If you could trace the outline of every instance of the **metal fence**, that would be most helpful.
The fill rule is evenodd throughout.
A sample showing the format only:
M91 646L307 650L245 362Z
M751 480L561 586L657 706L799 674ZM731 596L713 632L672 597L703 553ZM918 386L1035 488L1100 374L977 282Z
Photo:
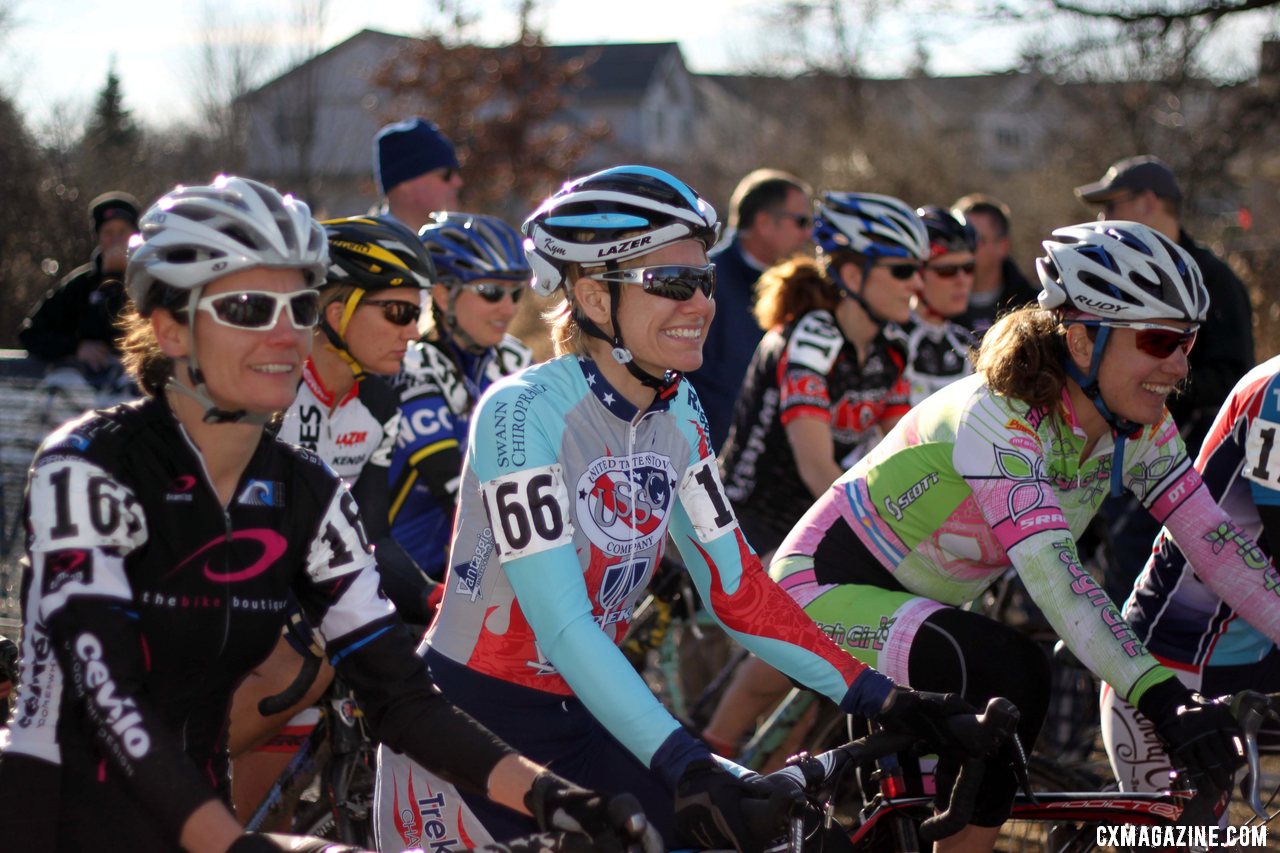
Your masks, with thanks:
M87 409L113 402L119 397L105 397L90 386L77 371L71 368L48 370L46 365L26 358L22 351L0 349L0 633L16 637L20 621L19 590L24 542L23 504L27 473L35 451L45 436L62 423Z

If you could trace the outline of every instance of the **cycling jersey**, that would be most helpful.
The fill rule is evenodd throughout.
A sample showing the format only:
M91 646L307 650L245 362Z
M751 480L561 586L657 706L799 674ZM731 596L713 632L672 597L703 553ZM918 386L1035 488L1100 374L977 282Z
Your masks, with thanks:
M904 374L910 388L909 399L910 405L916 405L938 390L956 380L972 373L974 368L968 354L975 343L973 335L965 328L951 321L945 321L940 325L931 324L915 317L903 327L891 324L885 327L885 336L899 344L906 354Z
M617 649L670 534L706 604L734 638L794 678L836 700L884 698L889 682L838 650L785 594L769 581L742 534L723 492L710 448L705 417L690 384L681 381L641 412L613 389L591 361L567 355L527 369L496 384L482 400L472 420L457 526L441 609L425 641L433 654L463 665L474 675L530 689L540 696L575 696L645 766L680 727ZM538 728L537 712L531 708L525 726Z
M1152 653L1176 668L1193 670L1258 663L1272 653L1280 634L1261 631L1195 573L1178 544L1163 530L1157 539L1155 550L1125 607L1125 616ZM1257 507L1280 505L1280 453L1273 453L1275 438L1280 425L1280 358L1273 358L1249 372L1234 388L1209 431L1195 465L1213 498L1246 535L1256 542L1263 556L1271 557Z
M401 413L399 433L391 456L389 473L391 534L430 577L438 580L444 573L470 412L480 394L495 381L529 365L533 354L519 340L507 335L498 346L477 354L457 346L451 339L418 342L409 348L400 372L392 382L400 400Z
M341 399L325 386L309 357L304 364L303 379L294 402L286 412L279 430L279 437L285 441L311 451L324 460L349 486L354 486L369 462L384 469L390 464L391 450L397 434L399 414L394 394L389 393L386 383L375 377L361 376Z
M46 439L33 464L28 495L29 566L23 581L25 619L23 673L11 746L0 764L0 810L7 838L22 838L21 826L56 825L58 849L173 850L184 822L199 805L227 791L226 728L232 690L277 641L291 594L327 641L326 654L356 689L376 735L483 792L489 771L509 750L446 703L434 689L390 603L379 592L372 556L350 494L313 454L263 435L225 508L210 483L202 457L161 398L140 401L73 420ZM7 814L3 803L56 766L57 784L37 814Z
M846 469L879 435L880 422L902 416L909 407L909 388L903 374L905 353L881 334L869 345L865 362L860 364L855 347L847 341L830 312L816 309L786 327L767 332L755 354L735 411L734 424L720 458L726 493L750 535L752 545L763 553L772 550L813 502L813 496L800 477L785 426L797 417L811 417L830 424L836 459Z
M1074 543L1108 492L1114 443L1105 435L1085 458L1086 438L1064 389L1061 404L1052 411L1029 406L993 393L978 375L953 383L910 412L883 441L821 497L779 549L775 564L791 556L812 558L809 585L864 583L903 590L953 606L973 600L1012 564L1054 628L1081 661L1135 705L1146 690L1172 675L1155 661L1109 599L1082 567ZM1218 508L1186 456L1175 426L1166 413L1163 420L1126 441L1123 451L1123 482L1186 549L1201 576L1213 587L1247 590L1253 610L1270 612L1267 624L1280 622L1280 578L1249 538Z

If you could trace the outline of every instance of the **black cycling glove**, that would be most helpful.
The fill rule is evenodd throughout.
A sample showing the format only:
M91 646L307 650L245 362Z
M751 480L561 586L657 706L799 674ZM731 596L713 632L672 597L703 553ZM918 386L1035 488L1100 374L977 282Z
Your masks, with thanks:
M1197 777L1205 778L1220 792L1230 790L1235 772L1244 762L1239 739L1243 736L1228 706L1211 702L1181 686L1176 680L1172 679L1149 689L1139 708L1151 721L1177 763L1186 768L1194 783ZM1171 702L1170 695L1174 692L1166 684L1179 686L1181 696ZM1149 701L1147 697L1158 690L1158 694Z
M649 824L637 799L629 794L620 794L610 798L578 786L546 770L538 773L523 802L543 832L558 832L578 833L590 840L590 849L605 851L621 851L637 846L649 851L660 851L664 848L657 832Z
M890 695L884 707L874 719L888 731L915 735L936 748L951 748L965 755L979 756L987 754L999 745L999 734L986 732L977 725L977 710L957 694L951 693L941 694L914 690L898 685Z
M675 822L677 832L683 842L707 848L731 847L741 851L760 851L782 833L785 819L802 796L794 786L775 782L753 774L750 778L740 779L713 759L698 759L688 765L677 781L675 799ZM750 802L755 808L743 809Z

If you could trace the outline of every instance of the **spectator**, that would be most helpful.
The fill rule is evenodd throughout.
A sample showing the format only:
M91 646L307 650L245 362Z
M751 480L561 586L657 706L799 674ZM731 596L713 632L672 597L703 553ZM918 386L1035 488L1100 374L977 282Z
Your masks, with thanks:
M88 207L97 243L88 263L75 269L50 291L25 320L19 332L19 339L32 357L51 363L74 361L91 381L104 378L119 365L116 321L126 301L122 278L126 263L126 252L130 237L137 232L139 205L137 199L128 193L115 191L95 197Z
M1137 221L1154 229L1182 246L1200 267L1210 298L1209 310L1189 357L1189 373L1183 393L1169 399L1167 406L1185 442L1190 459L1197 456L1212 421L1233 386L1254 364L1251 305L1243 284L1219 258L1193 240L1180 223L1183 194L1171 169L1156 157L1142 154L1115 162L1099 181L1077 187L1074 192L1083 202L1102 206L1100 219ZM1113 555L1106 579L1107 592L1119 601L1128 596L1138 573L1150 555L1153 541L1161 527L1127 495L1110 499L1100 515L1109 520Z
M459 210L458 193L463 184L458 158L453 145L435 124L419 117L385 125L375 136L373 146L373 169L379 192L386 200L382 212L390 215L415 233L427 222L432 211Z
M952 206L953 212L962 215L974 228L977 234L973 286L967 310L953 320L969 329L979 338L994 322L997 317L1015 308L1034 303L1038 294L1038 287L1030 283L1010 257L1010 211L1004 203L988 195L973 193L958 199Z
M809 187L793 175L773 169L757 169L742 179L730 199L730 228L737 229L729 243L709 255L717 271L716 313L703 346L703 366L689 376L699 395L709 423L712 445L718 452L732 424L734 407L752 356L763 335L753 313L756 281L763 271L801 249L807 243L813 220Z

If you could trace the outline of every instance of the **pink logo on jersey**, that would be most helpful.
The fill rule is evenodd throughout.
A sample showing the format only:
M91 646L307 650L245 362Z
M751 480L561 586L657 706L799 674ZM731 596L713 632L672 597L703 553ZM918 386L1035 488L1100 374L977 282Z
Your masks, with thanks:
M234 583L246 581L256 577L268 570L287 551L287 541L284 536L270 529L235 530L229 537L219 536L192 554L166 575L171 576L181 571L204 556L205 560L201 570L206 579L218 583ZM228 552L222 564L226 566L226 572L214 567L213 553L224 547Z

